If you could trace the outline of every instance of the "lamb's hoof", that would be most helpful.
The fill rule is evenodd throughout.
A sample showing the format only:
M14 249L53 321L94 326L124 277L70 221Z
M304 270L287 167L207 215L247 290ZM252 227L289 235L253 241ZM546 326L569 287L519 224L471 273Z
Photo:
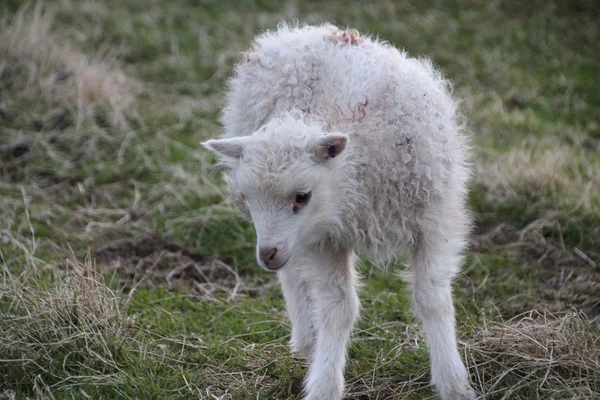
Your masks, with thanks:
M320 381L316 381L311 384L310 381L306 383L307 392L303 400L342 400L343 394L343 377L341 375L336 379L330 376L323 378L321 377Z

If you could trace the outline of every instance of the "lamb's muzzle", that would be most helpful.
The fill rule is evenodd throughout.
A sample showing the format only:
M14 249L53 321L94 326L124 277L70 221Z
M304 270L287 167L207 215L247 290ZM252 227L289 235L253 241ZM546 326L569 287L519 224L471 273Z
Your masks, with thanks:
M287 261L289 259L281 256L282 252L280 251L275 247L268 246L268 247L258 249L258 255L264 266L266 268L274 271L280 269Z

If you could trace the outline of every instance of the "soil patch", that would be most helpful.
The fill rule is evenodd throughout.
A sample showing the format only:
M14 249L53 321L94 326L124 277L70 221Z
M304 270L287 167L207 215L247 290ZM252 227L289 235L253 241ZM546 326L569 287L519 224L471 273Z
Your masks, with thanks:
M214 299L220 294L226 294L229 299L244 294L251 294L257 289L243 284L233 265L233 260L229 258L221 258L192 252L178 244L167 241L160 233L155 232L138 238L120 238L96 249L95 253L101 269L117 271L120 280L120 287L127 292L137 287L166 285L169 290L176 290L183 285L189 288L196 294L204 298Z

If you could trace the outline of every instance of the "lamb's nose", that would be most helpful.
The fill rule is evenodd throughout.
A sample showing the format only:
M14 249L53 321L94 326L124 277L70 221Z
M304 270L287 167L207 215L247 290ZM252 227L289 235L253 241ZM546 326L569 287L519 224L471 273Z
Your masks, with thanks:
M277 252L277 248L264 248L260 250L260 256L263 262L268 266L274 262L275 256Z

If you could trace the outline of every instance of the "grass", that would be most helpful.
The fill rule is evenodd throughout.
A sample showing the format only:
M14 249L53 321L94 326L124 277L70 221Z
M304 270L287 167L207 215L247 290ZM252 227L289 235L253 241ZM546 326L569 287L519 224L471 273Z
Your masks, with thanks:
M109 398L298 399L306 366L287 350L290 329L282 295L273 277L255 267L252 226L240 220L228 201L212 156L199 147L198 141L219 135L218 115L224 83L238 55L261 30L275 27L281 19L299 19L312 23L332 21L378 35L414 54L430 56L453 82L472 135L475 175L470 200L477 222L464 270L455 283L461 345L475 388L487 398L598 398L600 394L600 300L600 153L598 8L594 1L419 2L285 2L246 0L241 2L65 0L47 5L8 0L0 6L0 398ZM349 399L432 398L425 345L400 279L363 263L362 316L355 331L346 373Z

